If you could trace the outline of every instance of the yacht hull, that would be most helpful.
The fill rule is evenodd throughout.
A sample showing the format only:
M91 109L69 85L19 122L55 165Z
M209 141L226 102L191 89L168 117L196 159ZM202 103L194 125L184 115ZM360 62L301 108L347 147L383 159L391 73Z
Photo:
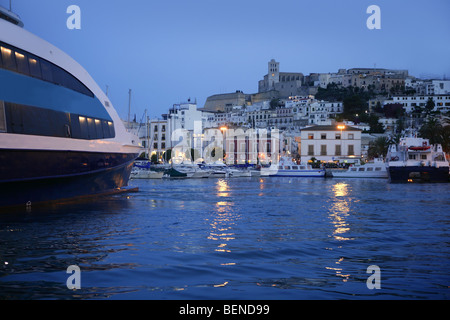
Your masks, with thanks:
M444 167L418 166L405 166L403 167L389 167L388 169L390 182L400 182L398 183L407 182L449 182L449 167Z
M0 186L0 207L36 205L52 202L63 202L85 197L118 192L122 188L127 186L133 164L134 154L122 154L58 151L0 150L0 171L1 175Z

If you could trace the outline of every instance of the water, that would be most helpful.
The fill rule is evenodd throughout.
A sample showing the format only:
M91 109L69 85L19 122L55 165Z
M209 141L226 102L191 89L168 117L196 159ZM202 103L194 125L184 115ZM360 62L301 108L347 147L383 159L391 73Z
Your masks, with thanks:
M0 214L0 299L293 299L448 299L450 295L450 213L449 184L390 184L384 179L364 180L350 179L292 178L250 178L183 180L133 180L130 185L139 187L139 192L100 198L96 201L4 213ZM66 282L71 275L65 272L70 265L80 266L81 290L68 290ZM380 268L380 289L369 289L367 268L373 264Z

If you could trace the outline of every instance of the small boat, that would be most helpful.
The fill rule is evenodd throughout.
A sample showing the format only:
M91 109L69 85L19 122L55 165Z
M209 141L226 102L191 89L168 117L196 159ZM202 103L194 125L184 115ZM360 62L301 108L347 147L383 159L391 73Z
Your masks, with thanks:
M325 169L321 168L318 169L312 168L312 166L308 164L297 164L293 162L288 159L282 158L278 165L273 164L269 169L272 173L270 176L281 177L325 177Z
M419 138L410 136L401 138L399 144L390 146L387 156L387 168L390 182L450 182L449 167L449 163L446 159L446 155L440 144L431 145L428 139Z
M226 170L228 177L251 177L251 171L246 169L247 168L240 168L228 167Z
M373 162L369 162L362 165L352 165L345 171L331 171L332 177L341 178L388 178L388 174L385 162L381 159L376 158Z
M212 178L225 178L227 175L227 167L223 162L217 161L216 162L207 164L199 164L200 169L207 171L210 173L209 177Z
M198 165L190 163L182 163L180 164L172 166L175 170L181 173L185 173L187 177L192 178L207 178L209 177L211 173L209 170L205 170L199 167Z
M158 171L153 169L150 162L147 160L148 161L142 160L138 160L140 161L135 161L130 176L131 179L160 179L163 177L164 171L160 170Z

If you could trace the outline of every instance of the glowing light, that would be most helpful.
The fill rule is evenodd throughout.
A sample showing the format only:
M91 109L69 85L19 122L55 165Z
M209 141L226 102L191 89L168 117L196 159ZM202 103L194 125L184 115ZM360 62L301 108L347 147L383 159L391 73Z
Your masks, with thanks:
M342 130L346 128L346 126L344 125L339 125L336 127L340 130Z

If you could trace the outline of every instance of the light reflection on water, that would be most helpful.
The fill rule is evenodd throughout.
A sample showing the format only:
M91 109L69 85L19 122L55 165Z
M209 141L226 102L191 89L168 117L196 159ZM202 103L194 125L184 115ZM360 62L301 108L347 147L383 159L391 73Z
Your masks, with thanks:
M383 180L364 181L348 179L290 179L292 178L262 178L132 181L141 190L137 193L100 199L94 202L38 209L34 208L29 212L13 212L0 215L0 299L46 299L50 298L85 299L113 298L168 299L335 299L357 298L366 299L406 299L449 298L448 287L450 280L446 267L450 261L450 250L448 185L391 185ZM65 285L67 277L66 268L74 263L82 269L82 289L77 292L68 291ZM377 264L382 270L382 289L375 291L366 288L367 266Z

